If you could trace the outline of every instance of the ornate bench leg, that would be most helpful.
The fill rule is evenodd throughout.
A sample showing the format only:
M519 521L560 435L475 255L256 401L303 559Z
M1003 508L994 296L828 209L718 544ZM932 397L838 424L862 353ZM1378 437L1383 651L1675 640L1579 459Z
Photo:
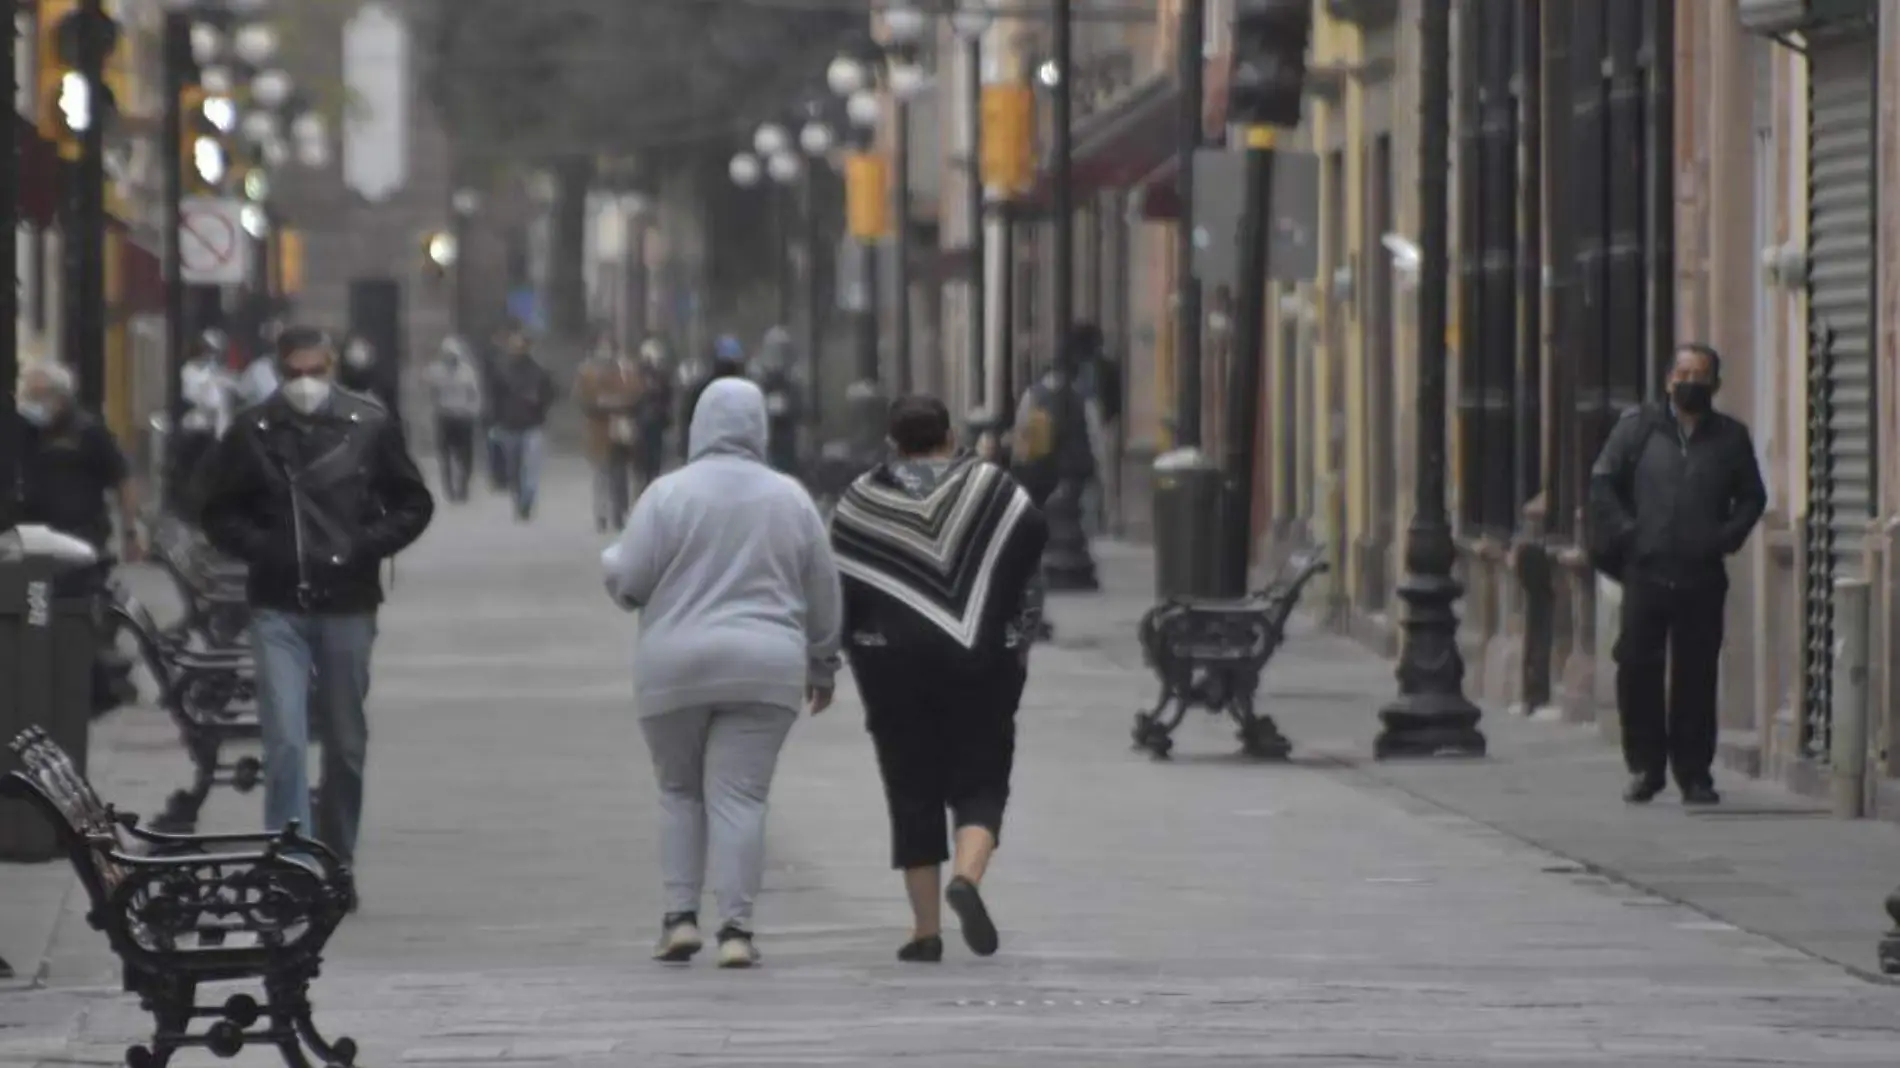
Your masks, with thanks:
M215 782L217 769L218 747L215 742L209 744L198 738L187 738L187 751L195 769L191 788L174 791L167 801L165 808L151 826L156 832L171 834L189 834L195 830L200 812Z
M1253 697L1236 695L1229 705L1229 711L1239 727L1238 735L1244 754L1251 758L1265 760L1286 760L1291 756L1292 744L1278 729L1271 717L1256 712Z
M348 1037L339 1037L332 1042L319 1031L314 1022L306 984L286 981L275 985L272 994L273 1010L282 1012L302 1042L323 1064L324 1068L350 1068L354 1065L358 1050L356 1043ZM286 1061L295 1068L302 1068L301 1051L296 1062L286 1055Z
M1883 975L1900 975L1900 888L1896 888L1885 900L1885 908L1894 926L1881 940L1878 951L1879 966Z

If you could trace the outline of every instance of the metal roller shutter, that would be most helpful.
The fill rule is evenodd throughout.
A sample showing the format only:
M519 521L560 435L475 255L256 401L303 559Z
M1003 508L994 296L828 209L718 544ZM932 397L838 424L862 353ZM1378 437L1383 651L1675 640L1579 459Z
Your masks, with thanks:
M1810 339L1808 433L1808 495L1805 645L1804 746L1809 756L1826 759L1831 703L1831 653L1834 642L1834 579L1860 573L1863 531L1873 511L1875 481L1873 328L1874 130L1876 47L1872 34L1811 37L1809 42L1808 285Z

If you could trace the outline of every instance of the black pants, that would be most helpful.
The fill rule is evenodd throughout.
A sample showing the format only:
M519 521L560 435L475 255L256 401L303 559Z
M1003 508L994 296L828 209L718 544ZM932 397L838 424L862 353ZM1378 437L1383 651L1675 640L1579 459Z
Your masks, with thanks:
M443 491L451 501L461 502L467 499L474 454L475 424L472 419L444 416L437 416L437 447Z
M497 493L510 489L510 483L506 450L494 433L495 428L491 425L482 427L485 450L486 466L490 488Z
M1671 586L1633 577L1625 584L1621 612L1621 632L1615 647L1617 694L1624 754L1629 771L1661 782L1671 769L1679 786L1709 786L1717 739L1717 693L1727 585Z
M988 671L939 671L901 654L853 648L851 655L852 672L863 700L885 790L892 831L892 864L898 870L935 866L950 859L945 810L957 828L983 827L999 838L1009 794L1015 748L1016 714L1027 674L1015 656L1002 657Z

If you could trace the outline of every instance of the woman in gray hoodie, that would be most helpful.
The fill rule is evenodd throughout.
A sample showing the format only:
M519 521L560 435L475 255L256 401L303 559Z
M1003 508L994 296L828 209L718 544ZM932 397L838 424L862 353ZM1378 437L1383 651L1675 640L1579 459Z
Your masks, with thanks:
M709 383L691 416L688 464L653 483L639 499L619 540L602 554L606 588L617 604L642 616L634 663L637 704L662 796L662 866L667 903L656 959L677 964L689 960L702 946L698 915L703 885L709 876L720 920L717 936L720 967L749 967L760 959L753 943L752 909L762 881L767 794L781 748L803 704L815 714L829 705L838 660L841 608L838 576L823 522L800 484L766 466L767 416L763 393L747 379L729 378Z

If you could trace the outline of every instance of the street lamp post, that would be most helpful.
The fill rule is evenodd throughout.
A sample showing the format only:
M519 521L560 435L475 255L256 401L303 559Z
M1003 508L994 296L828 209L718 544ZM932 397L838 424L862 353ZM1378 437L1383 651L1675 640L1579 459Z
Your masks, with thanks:
M1065 444L1087 434L1081 400L1076 391L1078 353L1072 340L1074 330L1073 295L1074 274L1072 140L1072 0L1053 0L1053 139L1052 200L1055 250L1051 326L1055 380L1049 403L1053 405L1057 442ZM1049 539L1043 562L1044 579L1050 590L1084 592L1100 589L1097 570L1082 521L1082 482L1064 476L1044 507L1049 526Z
M857 379L846 390L852 425L851 437L860 452L869 452L883 436L883 413L877 321L878 285L874 238L870 232L859 233L855 217L851 225L856 242L858 327L857 348ZM826 82L834 94L844 100L851 145L858 154L847 171L848 193L857 188L864 172L855 164L872 162L868 153L875 143L875 133L883 107L871 87L871 73L864 62L851 55L839 55L827 67Z
M1449 4L1426 3L1420 17L1421 60L1419 176L1421 269L1418 291L1418 345L1416 474L1414 513L1407 532L1404 556L1407 574L1397 590L1405 606L1402 648L1398 670L1399 695L1378 712L1383 726L1374 746L1377 757L1483 756L1487 741L1477 726L1482 713L1462 692L1464 664L1456 642L1457 618L1454 608L1463 588L1452 575L1455 550L1446 510L1446 345L1448 273L1447 188L1450 79Z
M480 208L480 195L475 189L463 187L455 190L451 195L452 232L457 253L451 268L451 298L452 329L457 336L466 339L471 324L470 301L466 250L472 220Z
M893 101L890 135L894 171L890 187L893 243L893 387L896 394L908 393L912 387L912 343L910 237L911 102L927 85L927 74L916 64L916 50L930 26L926 13L904 1L885 8L883 18L888 40L886 48L887 78Z
M983 39L994 19L987 0L979 0L959 7L952 16L953 27L964 46L967 78L965 106L969 115L968 152L966 163L969 268L968 299L967 407L974 409L990 407L987 403L987 245L986 194L982 163L983 124L982 111L983 79Z
M835 139L832 129L822 118L822 105L808 104L808 117L799 134L800 147L808 158L802 186L802 218L803 272L801 281L805 315L803 345L806 361L807 419L815 435L823 426L823 342L824 314L820 299L821 291L818 280L819 251L818 246L818 182L819 164L828 157Z

